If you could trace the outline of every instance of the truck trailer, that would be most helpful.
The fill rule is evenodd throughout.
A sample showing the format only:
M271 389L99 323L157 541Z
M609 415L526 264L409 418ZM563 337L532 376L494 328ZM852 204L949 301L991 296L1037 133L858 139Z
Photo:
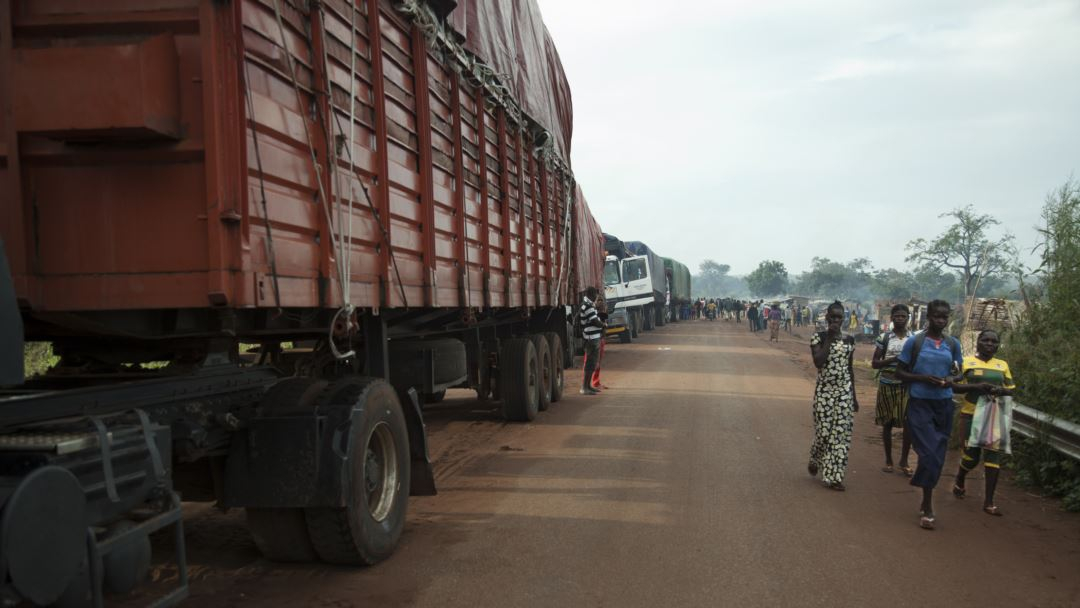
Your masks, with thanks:
M691 275L687 267L676 260L664 257L663 259L668 290L667 307L668 321L679 321L679 311L682 306L691 302Z
M574 361L574 312L584 287L601 285L602 235L570 168L571 106L568 82L535 0L322 0L118 0L106 2L0 2L0 157L0 319L3 345L0 400L0 593L7 603L100 607L107 593L124 594L146 577L154 531L172 528L179 578L158 605L174 604L188 594L180 501L213 501L223 508L244 508L254 541L268 559L369 566L391 555L403 530L408 495L435 493L421 406L460 386L500 404L507 420L529 421L562 395L562 370ZM59 361L42 375L22 379L22 341L49 341Z

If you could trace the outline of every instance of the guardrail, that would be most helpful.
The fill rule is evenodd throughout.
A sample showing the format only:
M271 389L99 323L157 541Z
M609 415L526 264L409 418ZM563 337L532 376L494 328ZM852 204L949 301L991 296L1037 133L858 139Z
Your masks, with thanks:
M1014 403L1013 412L1013 430L1028 438L1037 438L1045 441L1060 452L1075 459L1080 460L1080 424L1058 419L1038 410Z

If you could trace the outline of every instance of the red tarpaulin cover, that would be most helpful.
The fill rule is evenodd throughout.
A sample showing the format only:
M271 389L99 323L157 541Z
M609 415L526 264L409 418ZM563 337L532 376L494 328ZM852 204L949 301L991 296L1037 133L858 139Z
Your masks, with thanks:
M447 19L450 26L464 37L464 47L491 67L521 104L524 112L553 134L557 152L569 166L572 129L572 103L570 89L557 50L544 24L536 0L459 0Z

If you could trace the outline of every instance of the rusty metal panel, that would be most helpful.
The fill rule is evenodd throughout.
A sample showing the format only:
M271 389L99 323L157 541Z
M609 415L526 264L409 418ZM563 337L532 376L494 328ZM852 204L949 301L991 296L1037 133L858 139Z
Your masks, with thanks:
M579 286L600 276L597 270L577 268L599 256L581 252L599 233L581 195L571 203L572 176L536 155L530 133L471 80L461 76L390 0L328 0L319 4L287 0L240 0L228 3L190 0L107 0L88 9L74 0L18 1L5 17L16 38L0 41L1 100L13 107L13 83L41 91L62 73L57 66L72 52L78 66L114 61L128 70L118 92L128 95L124 102L95 101L99 115L62 117L59 106L29 110L25 100L53 93L28 93L11 124L3 123L0 218L21 299L34 309L83 310L226 306L333 308L345 297L336 273L340 262L348 259L349 302L360 307L540 306L572 301ZM56 137L102 132L156 136L136 149L120 139L93 147L72 145ZM145 76L143 65L157 65L154 75L172 73L175 91ZM159 116L174 117L172 131L152 121ZM18 40L20 33L34 37L33 53Z
M179 90L176 47L171 32L133 43L14 49L13 67L14 118L22 132L41 134L56 138L79 139L118 137L137 139L179 137Z

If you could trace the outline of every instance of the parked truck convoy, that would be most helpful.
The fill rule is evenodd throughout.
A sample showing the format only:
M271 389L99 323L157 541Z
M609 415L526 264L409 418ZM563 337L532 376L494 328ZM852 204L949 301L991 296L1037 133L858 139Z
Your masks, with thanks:
M677 318L672 312L679 302L690 301L690 276L685 266L678 262L655 254L646 244L638 241L623 241L610 234L604 234L605 260L603 275L605 297L609 310L607 336L617 336L621 342L628 343L637 338L640 331L653 329Z
M408 495L434 493L421 405L458 386L498 401L507 420L529 421L561 396L563 369L573 362L575 309L584 287L602 282L602 235L570 170L570 88L535 1L298 0L117 0L106 3L10 2L0 4L0 157L0 349L0 594L5 604L101 606L104 591L123 594L138 584L150 565L151 533L172 526L179 584L160 600L166 606L187 596L187 582L180 501L214 501L222 508L244 508L254 541L269 559L367 565L391 555L404 526ZM50 342L59 360L46 374L22 380L23 340Z

